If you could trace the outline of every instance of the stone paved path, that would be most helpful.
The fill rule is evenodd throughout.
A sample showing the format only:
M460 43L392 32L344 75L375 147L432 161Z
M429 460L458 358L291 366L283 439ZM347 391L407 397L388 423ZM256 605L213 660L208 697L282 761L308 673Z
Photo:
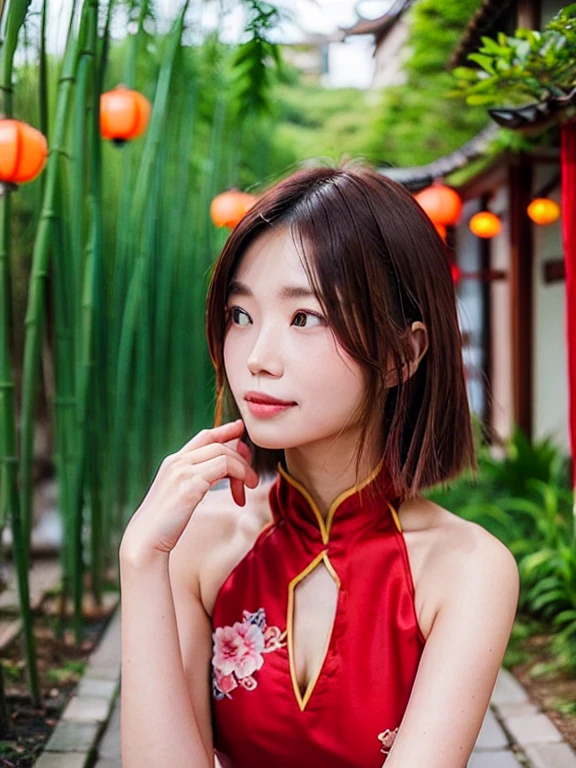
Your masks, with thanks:
M550 719L529 701L526 691L507 670L501 669L473 754L467 768L576 768L576 754L564 740ZM118 685L120 670L120 613L107 630L104 639L92 657L78 691L81 701L72 701L63 719L70 732L62 731L60 740L67 744L59 747L52 746L53 754L46 753L40 762L42 768L83 768L92 763L87 754L99 729L99 722L105 722L107 713ZM112 713L97 744L95 768L121 768L120 753L120 698L119 693L112 707ZM33 601L38 601L44 589L57 583L59 576L58 562L37 561L31 571L30 578ZM9 635L18 630L17 614L0 623L0 637ZM1 607L16 606L17 598L13 583L0 598ZM92 729L95 733L89 738L82 730ZM108 697L108 703L101 702L98 697Z
M501 670L492 698L491 705L487 712L472 756L467 768L576 768L576 757L546 716L538 713L534 706L526 702L524 689L505 670ZM120 757L120 718L119 695L98 750L98 758L94 768L121 768ZM506 728L514 734L514 738L524 745L522 749L512 743L499 719L506 711Z

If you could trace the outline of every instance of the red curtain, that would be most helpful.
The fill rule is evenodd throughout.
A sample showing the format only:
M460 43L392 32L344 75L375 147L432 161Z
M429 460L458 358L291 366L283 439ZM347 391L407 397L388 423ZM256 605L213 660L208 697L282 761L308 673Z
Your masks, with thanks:
M561 125L561 170L562 178L561 187L562 233L565 264L566 288L566 326L568 361L569 425L572 460L572 486L576 491L576 121L572 120Z

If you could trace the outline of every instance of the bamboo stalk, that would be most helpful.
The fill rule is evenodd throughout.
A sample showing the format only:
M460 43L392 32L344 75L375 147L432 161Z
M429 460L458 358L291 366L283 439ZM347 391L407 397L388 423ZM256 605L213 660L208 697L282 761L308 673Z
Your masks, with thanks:
M163 128L166 118L166 111L175 58L179 46L184 24L184 17L190 0L185 0L166 42L154 100L152 115L146 138L146 142L136 182L129 221L133 232L140 233L135 239L137 250L123 315L117 366L114 412L115 433L112 441L110 482L114 491L121 488L121 482L125 464L126 406L130 399L132 361L137 328L147 277L146 253L140 251L143 242L143 229L146 225L147 202L151 181L157 166L158 151L163 137ZM125 497L121 497L115 526L122 529L126 521ZM134 446L135 451L140 450L142 446Z
M18 490L18 465L16 431L16 408L14 394L15 385L10 357L11 299L10 248L10 200L7 194L0 197L0 300L1 304L0 325L0 481L2 489L2 516L9 510L13 541L12 550L16 570L23 631L23 643L28 681L34 706L40 706L41 702L32 614L30 604L28 573L28 545ZM20 29L25 19L29 0L11 3L6 28L6 36L0 51L0 88L3 98L3 108L5 116L12 116L12 93L13 59ZM9 723L1 722L0 726L5 733ZM1 694L4 700L3 687Z
M44 281L47 277L51 247L54 236L54 225L57 218L56 197L59 174L60 157L65 155L65 143L66 127L72 88L76 78L77 61L84 43L88 2L85 0L82 10L81 21L78 37L73 37L73 25L71 21L57 97L52 140L46 170L46 178L42 206L34 246L25 325L24 362L21 423L21 474L23 523L25 539L28 544L26 548L26 565L28 564L32 509L32 478L31 473L33 448L35 395L39 369L39 361L45 317ZM65 580L74 574L73 547L67 547L69 557L67 561L68 568L64 575ZM65 501L74 504L74 496L65 494ZM68 479L65 471L63 476L59 478L59 486ZM69 511L64 510L64 519L68 519ZM62 459L66 462L68 453Z

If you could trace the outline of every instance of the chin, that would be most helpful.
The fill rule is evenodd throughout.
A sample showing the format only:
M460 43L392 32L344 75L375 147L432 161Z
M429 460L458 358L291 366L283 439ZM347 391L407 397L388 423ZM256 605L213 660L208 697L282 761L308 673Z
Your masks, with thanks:
M269 423L256 423L250 420L250 415L245 421L246 428L246 432L252 443L259 448L269 450L282 450L296 446L301 444L301 440L297 439L291 440L285 429L282 425Z
M291 445L287 444L286 439L281 436L276 437L274 436L267 438L261 435L256 435L251 431L248 432L251 441L256 447L267 450L284 450L285 448L292 447Z

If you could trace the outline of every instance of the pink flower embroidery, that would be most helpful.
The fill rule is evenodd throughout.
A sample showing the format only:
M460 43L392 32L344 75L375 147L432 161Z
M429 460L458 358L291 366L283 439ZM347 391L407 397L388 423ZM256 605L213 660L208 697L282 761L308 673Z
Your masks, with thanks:
M263 654L284 646L286 633L281 633L278 627L267 627L264 608L252 613L243 610L243 621L226 626L216 628L213 634L212 685L214 698L221 699L225 697L231 698L230 692L240 685L247 690L253 690L258 684L252 675L263 666Z
M388 755L392 747L398 732L398 726L393 731L387 730L379 734L377 738L379 739L382 745L380 750L383 754Z
M214 666L224 675L235 674L237 678L242 678L250 675L261 667L263 663L262 652L264 648L264 637L260 628L255 624L250 624L235 622L233 626L218 627L214 633Z

